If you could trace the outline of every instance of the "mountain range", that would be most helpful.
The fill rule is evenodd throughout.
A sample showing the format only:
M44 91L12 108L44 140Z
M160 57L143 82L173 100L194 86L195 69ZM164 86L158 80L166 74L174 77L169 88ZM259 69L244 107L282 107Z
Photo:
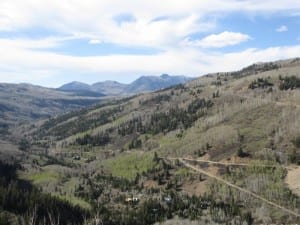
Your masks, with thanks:
M185 76L171 76L167 74L164 74L160 76L142 76L131 83L127 84L120 83L116 81L110 81L98 82L91 85L84 83L76 81L69 83L65 84L58 88L58 90L63 91L79 93L87 95L97 96L97 95L101 94L109 96L122 96L139 93L153 91L165 88L174 85L186 82L193 79Z
M49 117L96 104L102 103L109 100L111 97L115 97L135 94L143 92L147 92L164 88L191 80L191 78L180 76L170 76L165 74L159 77L153 76L143 76L136 80L130 84L124 84L114 81L108 81L100 82L90 85L76 81L64 85L57 89L44 87L25 83L18 84L0 83L0 133L5 133L10 125L22 122L31 121L39 119L44 119Z

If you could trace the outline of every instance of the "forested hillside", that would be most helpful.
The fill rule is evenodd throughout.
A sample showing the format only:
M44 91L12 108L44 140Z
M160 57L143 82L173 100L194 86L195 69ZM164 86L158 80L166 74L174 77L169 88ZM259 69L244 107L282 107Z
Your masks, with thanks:
M16 180L16 193L24 198L24 204L17 208L8 206L2 199L0 221L5 221L6 216L25 219L35 204L38 209L44 208L42 198L49 198L54 205L48 204L45 211L38 211L38 220L35 224L42 224L40 219L45 217L48 224L52 224L46 210L64 208L64 223L85 224L150 224L159 223L174 224L178 223L187 224L228 224L296 223L300 218L300 198L290 185L285 180L286 174L300 165L300 60L296 58L290 60L256 64L234 72L209 74L192 81L154 92L111 101L88 108L54 117L42 122L24 125L10 131L12 138L10 143L1 143L1 157L15 158L20 166L10 166L8 171L12 171L13 178L5 178L1 183ZM36 196L36 202L27 203L28 195L19 193L22 188L20 180L25 180L33 186L28 193ZM9 194L3 190L1 198L6 199ZM75 215L72 220L67 215Z

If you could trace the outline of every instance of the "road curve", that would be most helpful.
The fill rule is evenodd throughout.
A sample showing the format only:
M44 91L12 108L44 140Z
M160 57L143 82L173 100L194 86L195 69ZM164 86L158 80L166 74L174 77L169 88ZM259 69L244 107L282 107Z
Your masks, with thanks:
M187 161L200 162L204 163L215 164L229 166L250 166L253 164L245 163L237 163L221 162L207 160L195 159L185 158L181 158ZM269 165L263 164L259 164L255 166L264 167L268 167L272 168L279 167L286 168L286 167L279 165Z
M260 200L266 203L283 211L292 215L300 218L300 214L277 204L266 199L248 190L240 187L227 181L222 178L215 175L211 174L200 168L192 165L186 162L184 158L168 158L166 159L173 160L179 160L184 166L189 168L193 170L203 174L214 179L227 185L240 191L248 194L255 198ZM190 160L193 161L195 160Z

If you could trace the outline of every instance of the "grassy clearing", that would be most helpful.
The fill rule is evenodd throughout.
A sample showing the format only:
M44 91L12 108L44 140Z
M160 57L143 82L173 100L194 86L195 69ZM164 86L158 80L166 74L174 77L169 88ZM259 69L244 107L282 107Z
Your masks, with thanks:
M73 205L76 206L80 206L82 208L90 210L91 209L91 205L87 202L79 198L73 196L67 195L65 195L63 196L56 193L52 193L52 195L57 197L63 200L65 200L69 202Z
M34 184L42 187L48 190L45 191L51 193L51 195L58 197L69 202L73 205L77 205L88 210L91 209L91 205L87 202L81 199L74 196L73 195L75 186L78 184L78 179L73 177L73 178L66 180L66 182L63 182L64 175L59 172L59 169L51 167L44 167L44 170L40 172L27 175L25 178L29 180ZM61 193L57 192L58 191L54 188L57 187L61 188ZM60 194L62 193L66 193L64 195ZM61 185L58 184L61 183Z
M175 173L175 175L177 175L181 177L185 177L189 175L190 173L191 175L191 171L187 168L182 168L178 169Z
M79 179L75 177L71 177L71 178L62 184L62 190L66 191L68 193L74 193L75 188L79 183Z
M52 171L43 171L39 173L30 174L27 178L35 184L40 184L54 182L58 181L60 178L60 177L59 173Z
M157 166L153 159L153 154L151 153L135 152L134 153L124 154L112 159L106 160L103 164L108 168L109 168L113 176L127 178L125 179L131 180L135 179L136 175L141 173L146 172L156 167Z

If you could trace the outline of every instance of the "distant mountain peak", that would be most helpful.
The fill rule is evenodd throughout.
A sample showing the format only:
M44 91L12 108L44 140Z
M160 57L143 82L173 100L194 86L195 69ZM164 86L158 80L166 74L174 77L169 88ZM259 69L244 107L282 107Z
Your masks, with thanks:
M164 88L191 80L191 78L183 76L172 76L168 74L163 74L159 76L142 76L137 79L129 84L124 84L116 81L108 80L102 82L98 82L91 85L76 81L71 82L63 85L58 89L62 91L71 91L75 92L82 91L88 92L101 93L107 95L115 96L120 95L126 95L158 90Z
M115 84L120 85L118 84L125 85L117 81L111 80L107 80L102 82L98 82L92 85L94 85L99 83L106 84L117 85Z
M167 74L162 74L160 77L164 79L170 78L171 76Z
M163 74L160 76L143 76L139 78L130 84L129 85L127 89L128 92L134 93L152 91L157 90L169 87L177 84L184 83L189 80L191 80L191 78L183 76L171 76L167 74Z
M72 82L65 84L58 88L60 90L66 91L77 90L89 90L90 86L90 85L87 84L82 82L76 81L72 81Z
M70 83L70 84L79 85L87 85L85 83L77 81L73 81L71 82Z
M65 84L58 88L58 90L67 92L71 92L77 95L82 96L100 97L104 96L104 94L103 93L92 90L92 87L89 85L85 83L76 81L75 81Z

